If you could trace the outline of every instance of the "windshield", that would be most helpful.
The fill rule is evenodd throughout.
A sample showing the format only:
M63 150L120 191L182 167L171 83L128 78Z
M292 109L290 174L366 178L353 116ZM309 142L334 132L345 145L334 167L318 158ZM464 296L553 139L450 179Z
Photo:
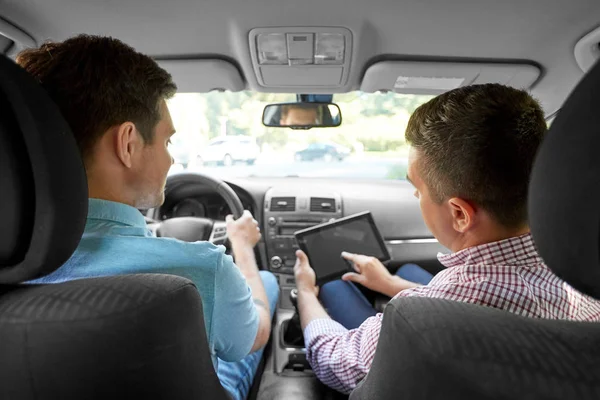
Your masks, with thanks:
M265 106L271 103L296 101L295 94L269 94L246 91L239 92L177 93L168 103L177 133L173 136L170 151L175 161L170 172L189 171L200 171L220 178L235 177L284 177L288 176L307 177L389 179L405 179L408 149L404 139L404 132L411 113L420 105L429 100L433 96L354 92L334 96L333 101L339 105L342 113L342 125L335 128L315 128L308 130L294 130L287 128L268 128L262 125L262 113Z

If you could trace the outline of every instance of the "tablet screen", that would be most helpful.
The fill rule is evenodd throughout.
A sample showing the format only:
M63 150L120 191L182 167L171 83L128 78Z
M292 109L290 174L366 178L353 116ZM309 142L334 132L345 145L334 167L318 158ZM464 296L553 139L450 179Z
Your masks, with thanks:
M389 260L389 254L381 236L375 225L370 213L366 212L343 218L333 222L296 232L296 237L300 248L307 253L311 265L315 271L318 283L321 284L339 277L350 270L349 263L340 257L343 251L375 257L383 261Z

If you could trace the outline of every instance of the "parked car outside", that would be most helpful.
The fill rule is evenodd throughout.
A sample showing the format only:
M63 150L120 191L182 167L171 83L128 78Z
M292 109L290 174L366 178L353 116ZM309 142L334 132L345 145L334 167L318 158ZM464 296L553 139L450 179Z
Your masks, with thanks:
M260 149L256 142L255 138L247 136L223 136L212 139L202 150L198 158L198 164L209 163L215 163L226 166L230 166L237 162L244 162L250 165L254 164L257 158L260 153Z
M295 153L295 161L305 161L322 160L328 162L335 160L341 161L350 155L351 151L349 148L335 143L312 143L306 148Z

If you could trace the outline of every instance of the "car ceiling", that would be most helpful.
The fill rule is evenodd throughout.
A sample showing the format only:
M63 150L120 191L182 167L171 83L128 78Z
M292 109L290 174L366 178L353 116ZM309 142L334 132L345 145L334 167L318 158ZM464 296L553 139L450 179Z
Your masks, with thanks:
M349 90L358 89L366 67L378 59L487 60L533 62L541 67L543 75L531 91L543 104L548 115L556 111L582 75L573 55L574 45L580 38L600 24L600 0L507 0L305 0L301 1L279 0L118 0L0 0L0 17L29 33L39 44L47 39L61 40L78 33L102 34L119 38L141 51L159 59L180 58L184 59L213 57L233 60L240 69L250 89L258 89L249 54L248 33L252 28L263 27L324 26L349 28L355 40L355 52L350 72Z

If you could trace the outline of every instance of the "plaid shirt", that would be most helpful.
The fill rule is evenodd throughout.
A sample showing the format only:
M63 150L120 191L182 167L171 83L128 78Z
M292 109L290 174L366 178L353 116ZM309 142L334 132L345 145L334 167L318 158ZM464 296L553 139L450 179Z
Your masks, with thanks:
M525 235L469 248L450 254L438 254L438 259L447 269L437 274L428 285L402 291L394 297L407 297L411 296L437 298L477 304L506 310L523 316L553 319L566 319L580 321L600 321L600 302L578 292L551 272L538 255L530 233ZM350 393L366 375L372 363L382 324L382 313L369 318L359 328L348 330L332 319L318 319L310 322L304 332L308 360L318 378L327 385L343 393Z

